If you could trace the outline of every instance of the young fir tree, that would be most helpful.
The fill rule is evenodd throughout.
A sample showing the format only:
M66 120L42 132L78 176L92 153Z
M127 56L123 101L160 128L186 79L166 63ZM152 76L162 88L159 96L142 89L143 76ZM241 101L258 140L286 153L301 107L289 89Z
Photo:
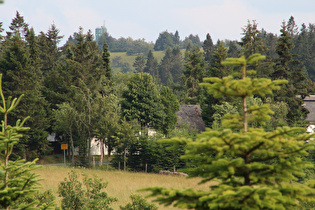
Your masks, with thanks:
M190 161L192 167L187 170L190 177L202 177L202 184L211 182L209 191L199 191L191 189L180 190L176 189L166 189L162 187L144 189L152 191L152 196L159 196L156 200L166 205L173 205L181 208L196 209L287 209L300 208L300 201L314 200L315 189L302 183L290 183L297 180L297 176L304 176L303 170L314 165L304 161L302 157L308 154L307 150L314 148L312 144L304 143L313 136L305 133L305 128L296 128L284 127L268 132L259 127L253 128L249 126L253 123L264 124L270 117L271 111L268 104L260 106L256 105L248 107L247 98L256 95L263 96L267 94L271 94L273 90L279 89L279 85L286 82L282 80L271 81L265 78L250 78L245 74L254 72L246 70L246 66L264 58L259 54L255 54L247 58L243 56L239 58L228 58L223 64L228 65L235 65L241 67L241 74L236 77L229 76L222 79L218 78L205 78L203 85L216 97L221 97L227 95L242 99L242 114L226 115L222 122L222 128L215 130L209 129L198 135L195 140L182 138L169 140L187 143L186 152L182 158Z

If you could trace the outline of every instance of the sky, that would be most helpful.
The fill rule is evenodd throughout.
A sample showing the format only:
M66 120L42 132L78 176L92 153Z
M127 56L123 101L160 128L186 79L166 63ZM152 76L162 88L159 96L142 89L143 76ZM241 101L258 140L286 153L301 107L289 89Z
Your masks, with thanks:
M55 24L60 31L60 35L64 35L63 43L72 34L79 31L80 25L86 33L89 29L94 33L96 28L105 24L109 34L114 38L127 37L155 42L161 32L166 31L174 33L177 29L182 40L191 34L198 35L201 41L205 40L207 32L211 35L213 41L229 39L230 40L240 40L242 36L242 29L247 25L248 21L256 20L259 29L263 28L268 32L278 34L283 21L287 22L291 15L294 17L296 24L300 27L302 23L308 24L315 23L315 0L268 0L93 0L89 1L85 0L4 0L4 4L0 4L0 22L3 22L4 29L7 30L17 11L21 14L29 25L34 28L36 34L42 31L46 32L52 24Z

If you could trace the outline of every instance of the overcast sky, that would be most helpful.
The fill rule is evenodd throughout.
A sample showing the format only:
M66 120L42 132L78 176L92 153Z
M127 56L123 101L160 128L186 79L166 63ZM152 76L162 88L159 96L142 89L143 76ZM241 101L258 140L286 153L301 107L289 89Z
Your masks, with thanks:
M131 37L135 39L143 38L147 41L155 41L160 33L166 30L174 33L177 29L182 40L191 34L197 35L198 34L201 40L205 39L207 33L209 33L214 41L227 39L234 40L240 40L243 27L246 25L248 20L256 20L260 29L263 28L268 32L279 34L281 23L288 20L292 16L294 17L297 25L315 23L315 0L205 0L93 0L89 1L85 0L4 0L4 4L0 4L0 22L3 22L6 31L17 11L21 13L27 23L34 28L36 33L42 31L46 32L53 22L60 30L60 34L67 38L73 33L78 31L79 26L82 26L86 33L89 28L94 33L96 27L100 27L104 22L109 34L116 38L123 37Z

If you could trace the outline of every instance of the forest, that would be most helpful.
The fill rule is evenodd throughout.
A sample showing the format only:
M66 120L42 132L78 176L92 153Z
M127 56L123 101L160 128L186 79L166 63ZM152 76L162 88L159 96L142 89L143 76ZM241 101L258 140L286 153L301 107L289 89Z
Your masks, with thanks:
M263 208L291 207L298 203L289 201L292 197L287 192L290 188L287 184L280 189L283 197L278 200L279 190L274 184L289 180L306 181L302 176L307 168L312 168L303 161L312 160L312 144L304 145L305 141L310 138L304 131L294 127L306 127L309 123L305 121L308 111L302 106L304 97L315 94L315 24L296 26L293 16L281 24L278 36L258 28L256 21L248 21L242 32L241 40L218 40L215 44L209 33L202 42L197 35L190 35L181 41L178 31L172 33L167 31L161 32L155 43L129 38L115 38L106 32L96 41L90 29L85 33L83 27L69 37L64 45L59 46L63 37L57 26L52 24L47 32L40 32L37 36L32 28L17 11L8 31L4 30L0 21L0 72L2 76L2 89L5 97L18 98L19 106L11 111L8 120L6 108L13 100L9 99L4 105L5 122L9 125L15 125L18 119L28 119L22 125L31 129L21 129L23 135L10 153L10 160L17 160L21 159L30 161L55 152L46 137L54 133L58 141L70 145L68 157L71 164L91 167L91 139L96 138L102 148L106 147L109 155L105 156L103 150L100 159L100 167L103 162L103 158L107 158L107 169L120 167L125 170L155 172L162 170L186 169L189 175L204 178L204 183L216 177L223 181L211 189L218 197L211 197L191 203L182 198L200 198L205 194L156 188L148 189L153 196L164 195L159 201L167 205L177 201L177 207L201 209L211 208L216 209L231 209L231 206L222 206L226 197L225 190L230 190L242 198L232 199L230 205L241 210L245 204L252 209L251 202L238 203L242 199L251 198ZM203 119L207 128L201 135L187 124L177 124L177 114L182 104L200 105ZM314 195L313 187L302 185L303 192L293 189L294 198L300 201ZM121 58L111 59L111 54L117 52L126 52L126 56L135 56L132 66L121 62ZM269 206L265 203L274 192L276 196ZM163 51L163 56L159 61L154 55L158 51ZM209 141L213 141L213 145L203 144L205 136L209 136ZM270 191L253 187L253 186L271 186ZM79 148L79 155L75 156L75 148ZM155 131L155 135L148 135L151 130ZM114 66L122 71L112 71ZM244 177L244 183L240 181L239 177ZM271 148L279 149L271 153ZM313 172L307 171L307 177ZM271 174L271 180L265 177ZM248 196L256 193L257 197ZM241 140L236 143L233 138ZM300 158L309 154L306 159ZM300 142L295 144L292 139ZM224 144L217 139L223 139ZM231 162L224 162L227 158Z

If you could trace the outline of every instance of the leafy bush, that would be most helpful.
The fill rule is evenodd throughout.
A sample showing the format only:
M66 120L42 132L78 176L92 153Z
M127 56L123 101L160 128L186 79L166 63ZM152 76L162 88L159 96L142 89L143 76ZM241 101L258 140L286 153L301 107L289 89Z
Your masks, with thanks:
M117 198L113 197L108 197L107 193L103 191L107 186L108 182L102 182L102 179L96 177L93 179L88 177L84 175L83 183L78 180L78 176L73 170L69 174L69 178L66 177L63 182L59 183L58 192L60 197L63 197L61 205L63 209L111 209L110 204L118 200ZM84 190L82 186L86 187Z
M129 203L125 206L120 206L120 209L123 210L156 210L159 208L156 205L148 203L146 199L144 199L141 195L135 194L134 194L130 196L132 203Z

